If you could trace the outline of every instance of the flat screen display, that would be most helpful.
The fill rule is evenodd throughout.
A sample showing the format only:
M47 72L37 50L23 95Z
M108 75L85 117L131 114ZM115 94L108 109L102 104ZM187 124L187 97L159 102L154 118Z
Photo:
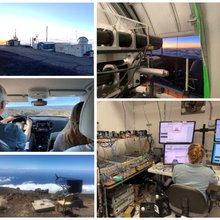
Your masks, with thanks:
M215 125L215 132L214 141L216 142L220 142L220 119L217 119Z
M189 144L165 144L164 149L164 164L168 165L173 164L182 164L188 162L188 157L187 152L188 154L188 147L191 145Z
M220 144L216 143L213 144L213 148L212 155L211 164L220 165Z
M160 122L159 135L159 143L165 144L168 143L192 143L193 141L195 125L195 121L179 122L167 122L163 121L165 122Z

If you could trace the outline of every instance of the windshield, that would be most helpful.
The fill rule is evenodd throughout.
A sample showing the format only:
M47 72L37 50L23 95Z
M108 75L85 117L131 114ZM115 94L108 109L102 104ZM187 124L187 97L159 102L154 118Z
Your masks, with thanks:
M5 111L8 116L15 116L19 115L26 116L56 116L69 117L71 113L73 106L80 102L80 97L50 97L46 99L43 99L47 101L47 105L45 106L33 106L31 105L31 101L37 101L28 97L28 102L9 102L6 106Z

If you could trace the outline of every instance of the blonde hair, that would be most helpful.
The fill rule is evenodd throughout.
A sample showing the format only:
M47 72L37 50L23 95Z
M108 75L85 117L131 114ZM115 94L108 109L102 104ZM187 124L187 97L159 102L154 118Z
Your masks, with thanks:
M6 91L2 85L0 85L0 103L1 105L2 101L6 101L7 97L7 95Z
M80 102L74 106L71 114L70 119L66 126L61 132L64 133L63 138L63 139L66 143L67 144L72 146L83 145L90 143L94 142L93 141L83 135L79 130L79 125L80 115L82 108L84 102ZM63 150L65 150L64 148Z
M191 144L188 149L188 154L189 162L193 164L201 163L205 155L205 151L202 144L196 143L192 144Z

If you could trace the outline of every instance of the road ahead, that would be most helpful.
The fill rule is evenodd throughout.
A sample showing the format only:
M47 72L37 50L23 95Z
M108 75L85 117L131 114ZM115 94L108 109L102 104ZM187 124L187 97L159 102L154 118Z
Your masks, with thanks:
M12 46L0 45L0 74L3 75L70 75L93 76L93 59L85 57L82 58L74 56L61 53L52 52L48 52L40 50L36 50L29 47L21 47L23 46L16 47Z

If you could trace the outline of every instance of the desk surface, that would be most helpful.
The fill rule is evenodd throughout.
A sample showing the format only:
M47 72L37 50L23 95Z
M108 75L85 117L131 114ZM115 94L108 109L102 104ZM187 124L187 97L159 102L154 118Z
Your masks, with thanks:
M172 170L171 166L166 165L162 165L164 164L160 162L156 164L155 167L152 167L147 170L149 171L147 172L156 174L161 175L168 176L172 177ZM219 167L213 166L212 166L214 171L215 171L217 175L219 178L219 180L217 184L216 185L220 186L220 171Z

